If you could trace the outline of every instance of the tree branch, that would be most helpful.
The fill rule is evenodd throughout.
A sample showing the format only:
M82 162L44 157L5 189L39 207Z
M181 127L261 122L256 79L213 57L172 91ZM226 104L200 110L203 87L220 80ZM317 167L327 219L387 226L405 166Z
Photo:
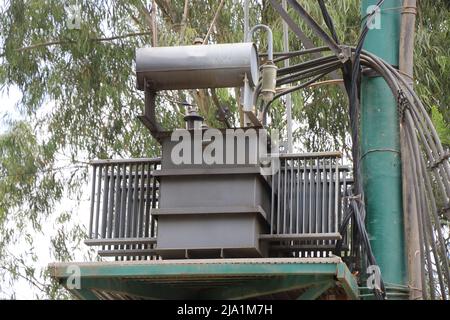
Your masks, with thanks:
M51 46L56 45L68 44L72 44L76 43L76 41L70 40L53 40L55 41L50 41L36 44L16 49L17 52L21 52L38 48ZM138 32L136 33L131 33L119 36L108 37L102 38L93 38L89 39L90 41L95 42L101 42L127 38L132 37L147 35L151 35L151 32Z
M221 9L222 9L223 6L225 1L223 0L221 0L221 1L217 10L214 16L209 28L205 37L203 41L203 44L206 44L208 40L209 35L210 35L218 17Z
M185 0L184 7L183 16L181 22L181 29L180 34L179 43L183 41L184 39L185 33L187 26L187 22L189 9L188 2L189 4L189 0Z
M164 15L168 17L171 24L173 24L175 23L176 13L173 9L171 5L170 0L155 0L156 3L163 13Z

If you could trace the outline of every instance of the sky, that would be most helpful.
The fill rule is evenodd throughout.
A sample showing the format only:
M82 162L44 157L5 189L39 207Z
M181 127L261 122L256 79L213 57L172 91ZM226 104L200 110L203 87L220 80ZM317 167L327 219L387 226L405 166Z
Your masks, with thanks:
M2 90L0 90L0 133L4 133L7 129L7 125L5 120L10 119L20 119L21 117L20 113L16 109L16 105L21 99L22 95L18 88L14 87L10 87L7 91L6 87Z
M70 210L76 208L74 211L78 213L74 220L77 223L81 223L87 227L89 216L89 195L87 191L82 197L81 201L72 200L67 197L60 203L55 208L53 216L49 216L48 223L43 224L43 231L41 234L35 233L33 238L35 250L39 260L32 264L39 268L45 268L49 263L53 262L50 252L51 245L50 240L50 236L56 233L57 227L54 222L57 215L61 212ZM23 119L23 117L18 111L16 107L22 96L21 93L17 87L10 87L9 90L0 90L0 134L5 133L8 129L7 121ZM20 280L12 287L6 288L2 287L0 291L4 291L3 295L8 295L14 292L17 299L33 299L37 291L24 280ZM26 250L27 246L23 243L19 242L18 244L7 249L15 254ZM59 159L56 167L67 165L64 159ZM50 103L43 107L43 112L51 110L52 104ZM81 254L78 259L82 259ZM89 188L84 189L89 191Z

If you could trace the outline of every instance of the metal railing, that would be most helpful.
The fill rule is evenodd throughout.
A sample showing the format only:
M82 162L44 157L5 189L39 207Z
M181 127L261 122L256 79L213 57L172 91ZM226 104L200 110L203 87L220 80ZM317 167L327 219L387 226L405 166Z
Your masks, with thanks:
M109 160L97 160L90 162L93 168L92 179L91 202L88 239L85 243L91 246L102 246L98 252L99 256L109 256L122 259L143 259L153 255L152 251L156 241L156 224L151 213L152 208L157 208L159 193L159 184L152 174L154 170L158 169L161 162L160 158L144 159Z
M338 231L343 217L344 205L343 201L345 193L352 181L349 177L349 167L341 165L341 152L328 152L326 153L294 154L285 154L280 156L280 167L279 172L268 178L272 188L271 198L270 233L261 237L262 241L269 241L271 252L275 254L295 254L295 256L325 256L335 249L336 241L342 238ZM348 247L348 241L344 238L344 248Z

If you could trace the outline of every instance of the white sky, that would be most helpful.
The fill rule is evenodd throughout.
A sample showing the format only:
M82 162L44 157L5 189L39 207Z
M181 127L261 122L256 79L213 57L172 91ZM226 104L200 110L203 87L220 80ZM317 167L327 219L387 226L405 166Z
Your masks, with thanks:
M66 198L55 208L54 215L49 218L43 225L43 230L42 234L35 234L34 239L34 245L36 253L39 258L38 262L32 264L37 268L45 268L52 260L50 253L51 249L50 237L57 231L58 226L55 225L55 219L58 214L75 208L75 213L74 222L81 223L87 226L89 215L89 194L84 194L78 208L77 201ZM22 118L21 114L17 110L16 106L21 98L21 93L17 88L11 87L8 91L4 90L0 91L0 134L6 132L8 128L5 120L17 120ZM6 288L2 286L3 293L0 294L0 298L6 294L15 293L17 299L33 299L37 291L31 287L25 280L19 280L14 287ZM24 243L20 243L15 246L8 248L10 252L17 254L28 249ZM68 164L67 163L62 159L58 161L57 168ZM49 104L43 108L49 110L52 106ZM82 259L81 255L77 258ZM84 189L89 191L89 188Z

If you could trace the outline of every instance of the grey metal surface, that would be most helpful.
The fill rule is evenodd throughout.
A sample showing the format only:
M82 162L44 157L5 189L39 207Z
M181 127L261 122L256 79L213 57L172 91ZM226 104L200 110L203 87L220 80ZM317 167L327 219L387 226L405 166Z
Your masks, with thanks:
M109 239L90 239L84 240L85 244L93 246L104 245L109 245L130 244L152 244L156 243L156 238L111 238Z
M212 207L221 208L241 206L246 207L254 207L261 206L267 213L270 212L270 189L259 175L259 173L243 174L230 174L226 175L214 173L214 169L211 169L209 173L205 175L177 176L164 176L160 177L161 181L160 188L161 191L159 208L171 208Z
M262 257L267 255L265 246L260 244L259 239L259 235L265 232L266 224L258 212L242 212L238 213L210 213L206 214L158 215L158 236L156 250L162 257L167 259L180 258L190 258L196 256L200 258L239 257Z
M222 168L226 168L237 169L247 167L259 168L259 154L261 154L259 149L261 146L258 139L261 133L253 128L246 129L230 129L224 130L215 129L221 140L222 146L222 155L220 162L211 164L205 163L202 153L211 143L211 138L208 142L206 139L202 142L205 132L198 130L179 130L160 138L160 142L162 146L162 169L176 169L183 170L187 169ZM174 148L184 142L186 146L190 146L190 150L186 150L190 156L187 156L187 163L178 163L174 161L173 152L178 156L178 151L175 153ZM200 154L200 160L196 162L196 157ZM211 134L212 131L207 131ZM200 148L197 147L201 144Z
M160 190L159 207L153 213L157 221L158 226L156 251L165 259L183 258L253 257L263 257L267 255L266 244L259 241L260 234L267 233L270 208L270 187L264 177L260 173L258 161L253 164L245 163L238 164L234 161L229 164L207 164L203 162L196 164L177 164L172 162L172 152L176 147L176 143L167 138L162 140L163 158L161 169L154 173L160 181ZM257 157L257 138L254 146L248 140L240 146L236 145L230 151L247 155L254 153ZM216 139L223 139L224 155L231 149L226 147L226 136L222 135ZM190 154L194 156L195 150Z
M215 264L272 264L312 264L316 263L325 264L337 264L342 263L342 259L336 255L324 258L267 258L255 259L251 258L245 259L234 259L230 258L226 259L208 259L210 260L197 259L185 260L187 259L173 260L167 260L139 261L133 262L129 261L105 262L101 261L91 262L78 262L77 265L81 267L96 267L103 266L107 267L107 266L148 265L201 265L206 264L210 265ZM67 267L73 265L73 262L58 262L49 264L52 274L56 276L59 270L67 270Z
M90 162L93 168L89 230L88 238L85 244L93 246L102 246L102 250L98 253L107 256L117 256L111 252L123 250L139 250L150 249L154 246L155 222L152 216L151 209L156 207L159 195L159 185L153 175L153 171L160 167L160 158L150 159L143 159L115 160L98 160Z
M258 165L209 166L205 165L192 166L186 165L176 166L169 160L160 165L160 159L101 160L92 161L93 169L89 231L87 245L100 246L99 255L106 257L114 257L119 260L162 257L170 259L177 258L257 257L278 256L327 256L339 238L338 227L348 202L342 195L353 182L347 176L349 168L339 165L340 152L327 152L325 153L286 154L280 155L280 171L275 176L261 177ZM173 148L173 143L163 144L163 153L167 159L171 153L164 147ZM348 249L348 239L344 239L344 250Z
M223 174L223 169L208 168L197 174L192 169L190 175L169 174L172 169L166 169L165 174L160 176L160 189L161 193L159 207L154 213L158 223L158 230L156 251L165 259L183 258L252 257L263 257L267 255L266 245L259 242L259 235L268 231L267 214L270 210L270 189L265 180L252 168L241 168L235 173Z
M268 50L267 54L268 60L273 61L273 34L271 28L266 25L262 24L258 24L258 25L253 26L247 34L246 41L247 42L251 41L253 37L255 32L259 29L261 30L265 30L267 34L267 42Z
M349 168L339 165L341 154L337 152L329 152L325 153L293 154L284 154L280 156L280 171L275 175L268 178L272 186L270 224L270 235L260 236L266 241L271 241L273 248L277 246L292 247L291 253L296 254L300 252L314 254L323 250L322 254L331 252L330 247L334 246L336 241L341 239L338 229L343 217L343 195L352 181L347 178ZM298 249L300 245L307 245L305 250ZM283 244L283 240L292 242ZM349 239L345 239L345 245Z
M262 240L340 240L342 236L338 233L311 233L309 234L264 234L260 236L261 241Z
M256 48L253 43L242 43L164 47L139 48L136 52L136 62L137 88L144 91L145 79L151 90L197 89L204 88L237 87L242 87L246 73L252 87L257 85L259 77L258 55Z

